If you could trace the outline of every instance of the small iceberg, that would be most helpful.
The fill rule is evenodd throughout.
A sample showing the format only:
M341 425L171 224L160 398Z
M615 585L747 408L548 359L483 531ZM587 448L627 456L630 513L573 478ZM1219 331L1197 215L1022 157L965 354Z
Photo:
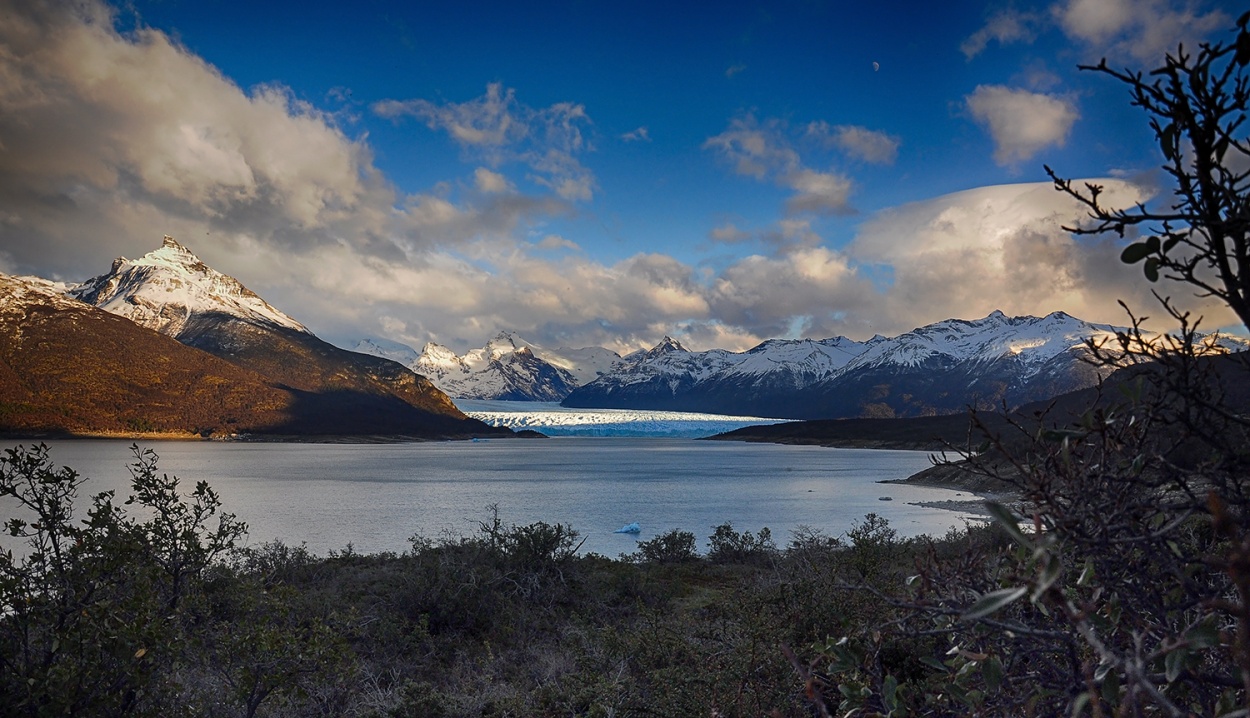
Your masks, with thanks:
M633 522L623 526L615 531L613 533L620 533L637 534L641 532L641 525L637 522Z

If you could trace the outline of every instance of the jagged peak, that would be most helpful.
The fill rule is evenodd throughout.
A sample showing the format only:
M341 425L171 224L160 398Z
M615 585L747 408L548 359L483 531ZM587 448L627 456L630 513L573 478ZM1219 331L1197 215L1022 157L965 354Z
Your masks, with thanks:
M662 340L646 353L654 355L657 354L673 352L688 352L688 350L676 340L665 334Z
M161 246L137 259L117 258L108 273L89 279L70 293L78 299L129 318L152 329L176 336L192 314L213 312L308 332L302 324L270 305L236 279L213 269L201 261L192 251L166 234Z

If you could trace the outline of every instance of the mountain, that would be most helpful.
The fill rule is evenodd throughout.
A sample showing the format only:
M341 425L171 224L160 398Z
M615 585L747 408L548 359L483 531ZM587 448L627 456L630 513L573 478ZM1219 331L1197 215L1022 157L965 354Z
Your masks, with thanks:
M357 344L354 350L400 361L416 372L428 377L438 387L455 398L524 401L560 401L578 386L599 377L621 358L614 352L601 348L547 350L524 340L513 332L503 331L482 347L458 356L453 350L433 342L427 344L419 355L408 346L387 340L369 339Z
M501 433L462 414L447 397L425 378L389 359L348 351L322 341L294 319L281 312L234 279L207 266L189 250L168 236L160 248L134 261L119 257L109 271L69 291L71 296L260 375L274 386L294 394L300 402L302 416L323 416L317 422L301 424L306 432L327 433L443 436Z
M207 316L225 316L261 326L279 327L311 335L303 325L270 305L235 279L210 268L191 252L169 236L165 236L161 247L136 260L116 258L109 272L91 279L69 292L74 297L189 344L198 333L212 329L194 320Z
M1116 328L1088 323L1058 311L1044 317L1009 317L997 311L980 320L944 320L889 339L878 336L861 343L841 337L826 340L768 341L742 354L722 351L688 352L668 337L649 352L625 358L612 372L572 392L563 402L564 406L677 410L801 419L864 417L927 416L961 411L968 405L993 408L1005 404L1010 408L1092 385L1109 372L1085 362L1087 338L1109 338Z
M296 397L257 374L64 295L62 288L44 280L0 275L0 432L12 434L132 434L155 431L183 433L290 432L301 423Z

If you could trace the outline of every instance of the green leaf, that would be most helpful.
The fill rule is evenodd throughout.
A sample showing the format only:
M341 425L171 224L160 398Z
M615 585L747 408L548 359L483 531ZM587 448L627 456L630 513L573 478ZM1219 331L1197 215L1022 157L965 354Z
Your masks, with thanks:
M1026 546L1030 546L1031 542L1019 528L1019 519L1012 511L1002 504L992 501L985 501L985 508L1010 536L1019 543Z
M1157 282L1159 278L1159 263L1156 257L1151 257L1146 260L1143 268L1144 276L1151 282Z
M1004 669L1001 661L996 655L982 664L982 675L989 692L996 692L1001 685L1004 674Z
M950 671L949 667L941 661L931 656L923 656L918 660L922 663L938 670L944 673L949 673Z
M1031 597L1031 601L1035 603L1040 600L1042 596L1058 579L1062 571L1062 563L1056 555L1050 554L1039 576L1039 580L1032 593Z
M1082 715L1084 710L1089 703L1092 697L1090 692L1084 692L1080 694L1073 700L1071 713L1070 715L1076 718Z
M962 620L975 620L989 615L996 612L1025 595L1028 590L1024 585L1018 587L996 590L983 595L960 616Z
M1139 242L1128 245L1122 252L1121 257L1122 262L1128 264L1134 264L1148 257L1152 252L1150 246L1145 242Z
M1190 628L1185 634L1184 638L1191 647L1198 649L1209 648L1218 645L1220 638L1215 616L1211 616Z
M887 708L892 712L898 707L897 698L898 680L892 675L887 675L884 680L882 688L883 698Z
M1077 585L1083 587L1088 586L1095 576L1096 572L1092 559L1087 559L1083 569L1077 581Z
M1118 672L1114 671L1110 671L1104 677L1101 691L1103 699L1111 706L1117 705L1120 691L1120 681Z
M1169 652L1165 657L1165 675L1168 683L1172 683L1178 678L1185 667L1186 660L1188 657L1188 651L1182 647Z

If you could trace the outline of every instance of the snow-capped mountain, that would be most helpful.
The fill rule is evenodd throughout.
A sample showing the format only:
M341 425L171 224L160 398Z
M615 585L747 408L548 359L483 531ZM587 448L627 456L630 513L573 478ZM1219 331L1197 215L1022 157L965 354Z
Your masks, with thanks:
M234 279L207 266L190 250L166 235L160 248L136 260L117 258L109 271L69 291L74 297L268 378L276 386L299 393L301 412L337 417L328 433L419 435L491 433L485 425L465 417L444 393L400 363L374 355L347 351L321 340L293 318L277 309Z
M746 352L732 352L718 349L691 353L667 335L655 348L627 356L610 373L572 393L563 403L568 407L633 408L684 410L696 404L716 413L735 413L721 410L727 405L752 405L754 396L801 389L831 376L865 351L873 342L861 343L842 337L820 340L769 340Z
M668 337L652 350L625 358L611 373L572 392L562 403L567 407L675 410L805 419L871 416L915 416L959 411L971 404L989 408L1013 407L1091 385L1110 372L1081 360L1087 355L1086 339L1112 338L1116 327L1088 323L1058 311L1044 317L1009 317L997 311L979 320L944 320L892 338L877 336L863 343L840 337L824 340L770 340L746 352L688 352ZM1232 341L1224 346L1243 347Z
M597 378L621 358L613 352L599 347L548 350L526 341L513 332L503 331L481 348L470 350L462 356L447 347L431 342L418 354L406 345L386 340L368 339L357 344L354 350L400 361L417 373L427 377L439 388L458 399L529 401L560 401L579 385Z
M134 260L119 258L115 260L109 272L89 280L69 292L73 297L180 340L194 317L216 314L308 333L302 324L270 305L235 279L210 268L188 249L166 234L160 248Z

